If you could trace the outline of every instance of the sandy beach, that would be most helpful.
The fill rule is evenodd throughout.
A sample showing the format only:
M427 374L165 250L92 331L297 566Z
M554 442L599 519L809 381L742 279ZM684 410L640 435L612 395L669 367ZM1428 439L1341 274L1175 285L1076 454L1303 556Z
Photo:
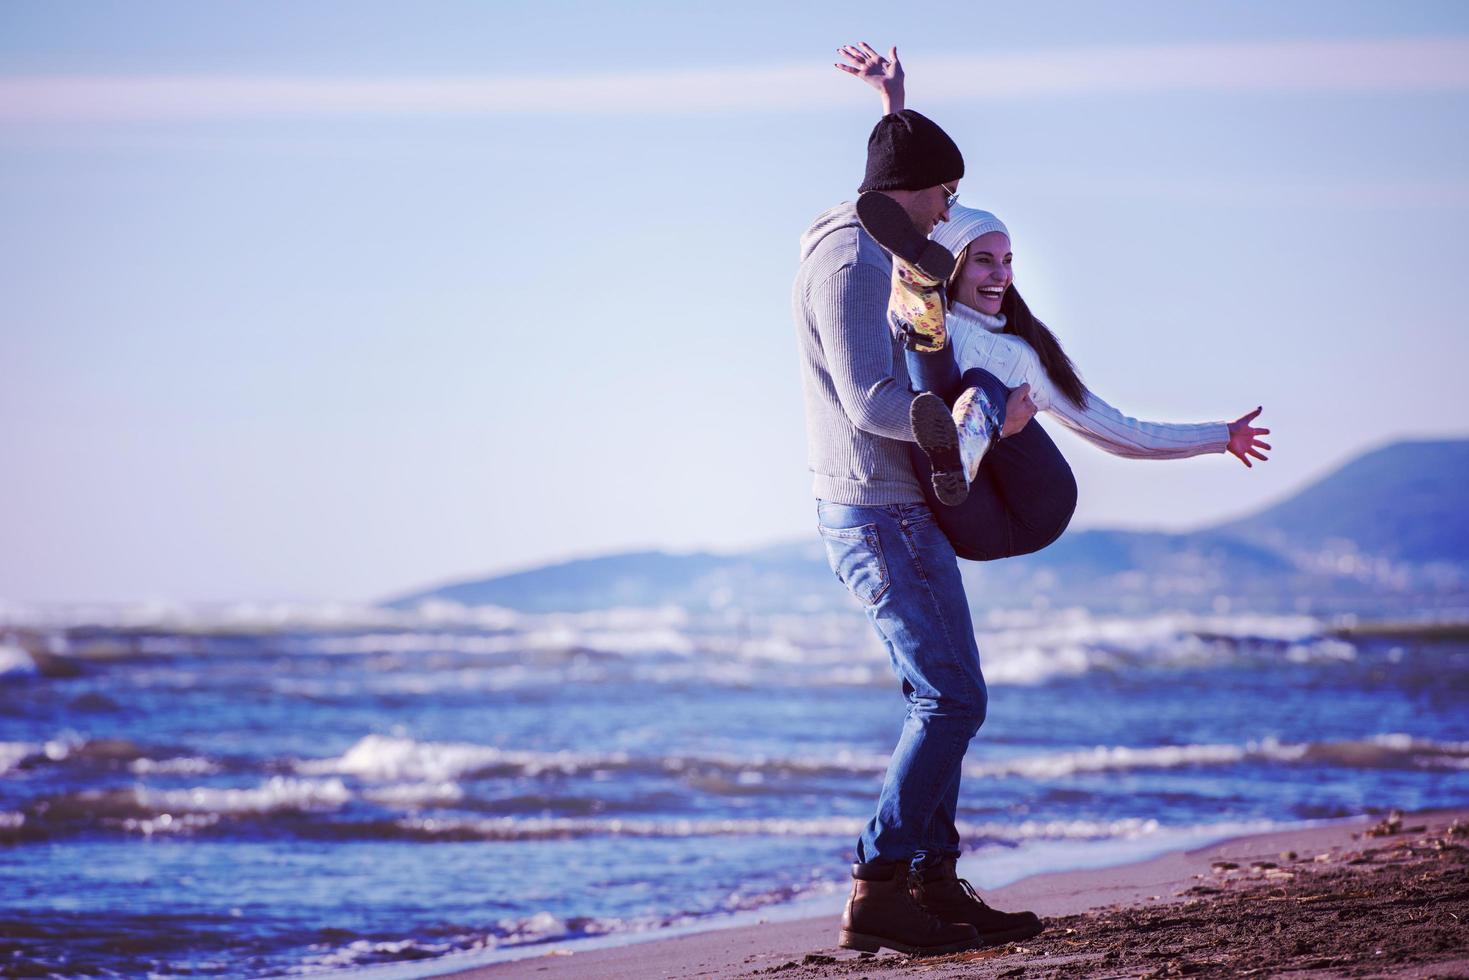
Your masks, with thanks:
M1031 908L1047 919L1047 931L1029 941L949 956L917 959L885 952L878 956L837 949L835 916L768 923L575 953L553 946L544 955L446 974L464 980L591 978L642 980L646 978L992 977L1357 976L1428 977L1469 976L1469 808L1375 818L1362 817L1315 827L1262 833L1113 868L1037 875L983 895L996 908Z

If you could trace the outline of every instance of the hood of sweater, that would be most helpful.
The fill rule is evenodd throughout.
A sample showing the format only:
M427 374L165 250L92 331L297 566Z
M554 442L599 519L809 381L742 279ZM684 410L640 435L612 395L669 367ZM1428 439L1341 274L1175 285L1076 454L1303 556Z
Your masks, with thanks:
M823 240L834 233L841 232L850 228L861 230L853 202L843 202L818 216L812 224L800 237L800 258L804 262Z

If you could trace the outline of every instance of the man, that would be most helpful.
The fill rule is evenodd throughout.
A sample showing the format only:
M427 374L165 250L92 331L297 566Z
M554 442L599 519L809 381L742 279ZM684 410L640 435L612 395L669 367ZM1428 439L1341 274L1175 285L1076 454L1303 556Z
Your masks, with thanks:
M1001 913L986 906L954 871L961 844L954 824L963 755L986 714L987 693L955 553L928 508L910 464L907 443L915 440L909 414L913 401L901 346L886 324L892 259L861 227L853 204L843 204L821 215L803 236L793 306L802 360L809 452L820 527L833 571L860 602L886 645L909 705L906 722L885 777L876 812L858 840L853 887L843 918L839 945L873 952L884 946L908 953L945 953L1034 935L1042 926L1033 913ZM923 235L945 220L965 169L957 146L936 124L911 109L883 116L871 134L862 192L879 191L896 201Z

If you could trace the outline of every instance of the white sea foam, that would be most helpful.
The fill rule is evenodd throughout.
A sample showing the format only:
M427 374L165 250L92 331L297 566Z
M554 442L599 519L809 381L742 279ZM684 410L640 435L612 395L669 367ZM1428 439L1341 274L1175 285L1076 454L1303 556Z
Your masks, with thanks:
M461 801L465 795L463 788L453 781L400 783L367 789L363 794L367 799L390 806L405 808L446 805Z
M412 739L369 734L339 757L321 760L308 760L297 763L297 771L309 774L348 774L381 781L450 781L464 776L505 770L532 776L548 772L570 773L605 767L623 768L631 757L620 753L602 755L570 752L541 752L530 750L510 750L467 743L418 742Z
M87 623L124 628L145 627L189 634L210 629L313 632L328 634L296 640L292 648L306 652L352 654L440 652L500 661L507 670L518 658L531 657L576 672L581 654L654 664L653 670L669 671L680 660L688 664L686 677L736 685L890 683L886 654L861 618L829 611L805 615L752 613L733 609L697 614L674 607L531 614L433 601L408 611L349 604L250 603L210 606L157 604L123 607L71 607L54 611L0 608L0 616L54 627ZM1075 609L992 612L979 622L978 640L988 680L994 684L1035 684L1094 671L1153 665L1205 667L1249 660L1325 663L1352 660L1357 654L1353 644L1330 635L1327 624L1310 616L1234 614L1228 616L1165 612L1143 615L1102 615ZM0 658L0 666L20 659L14 651ZM192 641L179 646L178 652L198 652ZM149 653L170 652L154 643Z
M1103 616L1072 608L1042 616L1034 613L991 616L977 634L987 680L997 684L1040 684L1057 677L1077 676L1096 670L1118 670L1136 666L1211 667L1248 659L1283 660L1308 663L1349 661L1356 656L1355 646L1325 633L1325 624L1313 617L1256 615L1210 616L1179 613L1161 613L1144 616Z
M0 678L11 676L27 676L36 674L38 670L35 660L22 646L0 643Z
M1202 744L1150 747L1102 746L1072 751L1002 760L966 762L964 775L983 778L1013 776L1032 779L1058 779L1082 773L1176 768L1186 766L1228 766L1247 762L1292 764L1306 762L1357 768L1448 769L1469 768L1469 743L1425 740L1398 733L1373 735L1363 739L1299 743L1289 743L1269 738L1238 744Z
M854 837L866 823L864 817L667 819L607 817L545 817L517 816L474 819L403 817L395 824L405 835L429 839L513 841L580 838L595 836L641 838L740 837ZM1088 820L1030 821L1011 823L958 821L957 826L964 839L1012 844L1027 840L1082 841L1143 838L1158 832L1162 826L1154 819L1127 818L1108 821Z
M259 786L248 788L197 787L185 789L158 790L145 787L135 787L132 792L138 807L162 813L262 814L279 811L328 811L338 809L352 799L352 793L340 779L305 780L275 775Z
M18 742L0 742L0 776L18 766L24 760L38 753L42 747L38 743Z
M145 757L132 760L128 766L129 770L139 775L161 774L166 775L206 775L218 772L221 768L217 763L207 758L195 756L184 756L171 758L157 759Z
M795 777L825 774L880 774L887 769L888 757L879 753L834 752L823 756L734 756L717 754L638 756L625 752L594 753L513 749L467 743L423 742L408 738L369 734L338 757L295 762L296 770L305 775L351 775L368 781L422 784L437 784L490 775L543 776L629 771L697 776L716 771L747 785L772 775ZM1303 762L1350 767L1418 769L1469 769L1469 743L1432 741L1390 732L1355 740L1291 743L1269 738L1237 744L1197 744L1173 746L1099 746L997 759L970 759L963 768L966 776L980 778L1060 779L1086 773L1265 763L1294 764Z
M378 666L385 690L429 695L451 681L489 692L560 683L589 684L628 679L654 684L704 683L734 687L788 686L811 687L892 685L888 655L861 618L827 611L806 615L754 613L732 609L696 614L675 607L536 614L432 602L415 610L389 610L346 604L244 604L215 607L145 606L116 610L76 608L54 616L62 626L84 622L180 631L188 642L137 641L134 648L153 655L199 652L193 633L215 629L323 635L295 635L279 650L346 655L400 655L405 659ZM1074 609L992 612L978 623L977 639L988 682L994 685L1036 685L1098 671L1113 672L1150 667L1204 669L1240 664L1310 663L1326 665L1349 662L1360 655L1352 643L1331 635L1328 623L1310 616L1161 612L1145 615L1105 615ZM452 671L467 666L457 658L480 660L485 673L452 678ZM408 660L418 654L445 654L448 660ZM296 677L281 684L311 684Z

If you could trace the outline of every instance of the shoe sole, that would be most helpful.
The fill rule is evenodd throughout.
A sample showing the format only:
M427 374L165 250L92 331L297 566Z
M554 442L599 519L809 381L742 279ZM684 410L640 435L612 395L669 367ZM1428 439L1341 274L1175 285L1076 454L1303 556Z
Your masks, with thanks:
M916 946L895 941L887 938L841 930L838 945L842 948L852 949L864 952L876 953L885 947L901 953L917 956L940 955L966 951L981 948L984 943L978 938L953 943L934 946Z
M958 449L957 434L951 412L938 396L930 392L920 393L913 401L910 410L910 420L916 442L932 461L938 456L956 454ZM936 496L945 506L955 506L967 499L969 484L962 470L941 470L934 468L931 481Z
M953 271L956 260L953 254L930 240L913 226L912 220L898 203L880 192L867 192L859 197L856 207L858 219L864 229L881 247L907 261L929 277L946 283Z

